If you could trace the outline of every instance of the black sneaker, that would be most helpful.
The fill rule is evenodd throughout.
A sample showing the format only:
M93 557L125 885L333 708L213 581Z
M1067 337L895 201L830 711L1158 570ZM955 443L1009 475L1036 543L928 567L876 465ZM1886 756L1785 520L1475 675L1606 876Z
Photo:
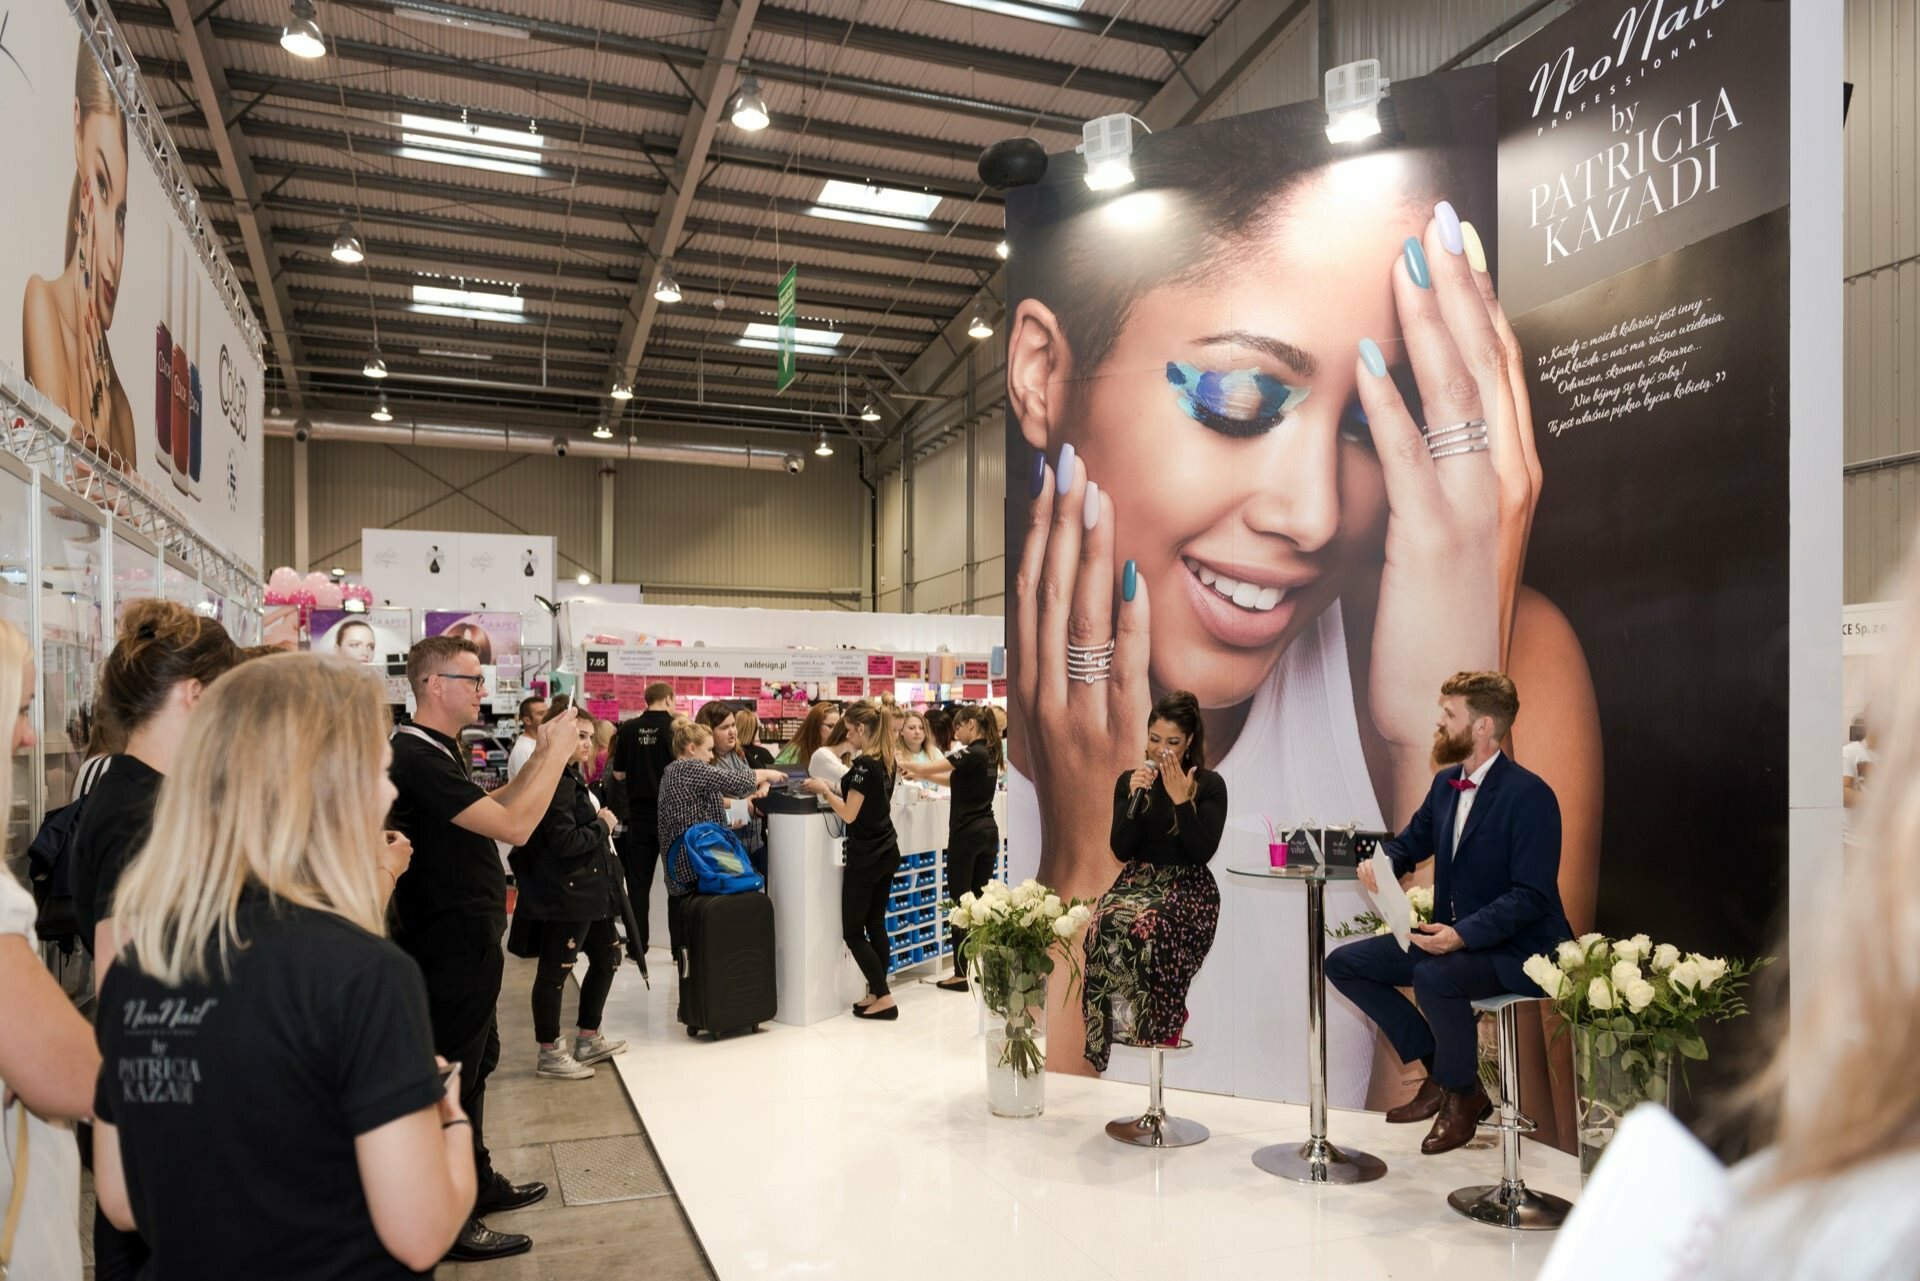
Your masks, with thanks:
M494 1181L477 1196L475 1208L475 1218L491 1213L504 1213L526 1208L544 1199L549 1190L546 1184L537 1181L522 1185L513 1185L503 1177L496 1175Z
M486 1261L509 1257L528 1252L532 1247L532 1239L524 1234L498 1232L489 1228L476 1217L468 1220L451 1248L444 1257L444 1261L457 1263Z

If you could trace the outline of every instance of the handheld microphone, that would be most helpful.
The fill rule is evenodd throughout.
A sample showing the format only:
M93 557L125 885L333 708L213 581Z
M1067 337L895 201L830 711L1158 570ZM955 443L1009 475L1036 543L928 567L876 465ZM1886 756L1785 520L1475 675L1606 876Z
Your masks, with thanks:
M1150 787L1135 788L1132 793L1126 813L1126 818L1132 821L1147 808L1150 791ZM1158 759L1149 758L1146 763L1151 773L1157 776L1160 766Z

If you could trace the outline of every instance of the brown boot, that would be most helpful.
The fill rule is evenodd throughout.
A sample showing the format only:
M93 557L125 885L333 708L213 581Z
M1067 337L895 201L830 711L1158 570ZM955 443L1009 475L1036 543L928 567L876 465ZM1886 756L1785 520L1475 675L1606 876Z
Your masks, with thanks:
M1427 1121L1439 1113L1446 1091L1431 1078L1423 1079L1414 1097L1408 1101L1387 1111L1384 1118L1388 1123L1401 1124Z
M1421 1143L1422 1154L1435 1155L1462 1147L1475 1136L1478 1123L1492 1113L1492 1105L1483 1088L1476 1083L1468 1092L1445 1091L1445 1097L1430 1133Z

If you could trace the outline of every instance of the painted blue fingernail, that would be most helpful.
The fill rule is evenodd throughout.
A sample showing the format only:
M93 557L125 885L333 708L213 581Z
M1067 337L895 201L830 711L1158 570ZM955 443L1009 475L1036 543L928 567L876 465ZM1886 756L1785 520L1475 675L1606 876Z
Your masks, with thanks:
M1383 354L1372 338L1363 337L1358 344L1360 358L1368 371L1376 377L1386 377L1387 369Z
M1134 600L1138 584L1138 576L1136 562L1129 559L1124 565L1123 574L1123 600L1128 603Z
M1034 450L1032 454L1029 482L1030 499L1037 499L1042 491L1045 483L1046 458L1043 451Z
M1443 200L1435 205L1433 215L1442 244L1448 253L1458 256L1464 252L1464 243L1460 218L1450 202Z
M1100 513L1099 489L1096 483L1089 480L1083 504L1083 523L1086 530L1092 530L1097 525Z
M1073 480L1075 451L1071 443L1066 443L1061 446L1056 467L1056 493L1063 496L1069 491Z
M1403 247L1403 256L1408 274L1413 283L1420 288L1427 289L1431 287L1431 277L1425 253L1417 237L1407 237Z

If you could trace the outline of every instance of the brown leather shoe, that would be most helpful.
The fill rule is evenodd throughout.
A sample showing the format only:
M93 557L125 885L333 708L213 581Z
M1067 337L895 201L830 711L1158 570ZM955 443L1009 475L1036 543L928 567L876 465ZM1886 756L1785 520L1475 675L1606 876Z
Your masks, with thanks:
M1401 1124L1427 1121L1439 1113L1446 1090L1430 1077L1423 1079L1414 1098L1385 1112L1385 1120L1390 1123Z
M1483 1088L1477 1084L1468 1092L1445 1091L1445 1097L1430 1133L1422 1142L1421 1151L1427 1155L1435 1155L1462 1147L1475 1136L1478 1123L1492 1113L1492 1105Z

